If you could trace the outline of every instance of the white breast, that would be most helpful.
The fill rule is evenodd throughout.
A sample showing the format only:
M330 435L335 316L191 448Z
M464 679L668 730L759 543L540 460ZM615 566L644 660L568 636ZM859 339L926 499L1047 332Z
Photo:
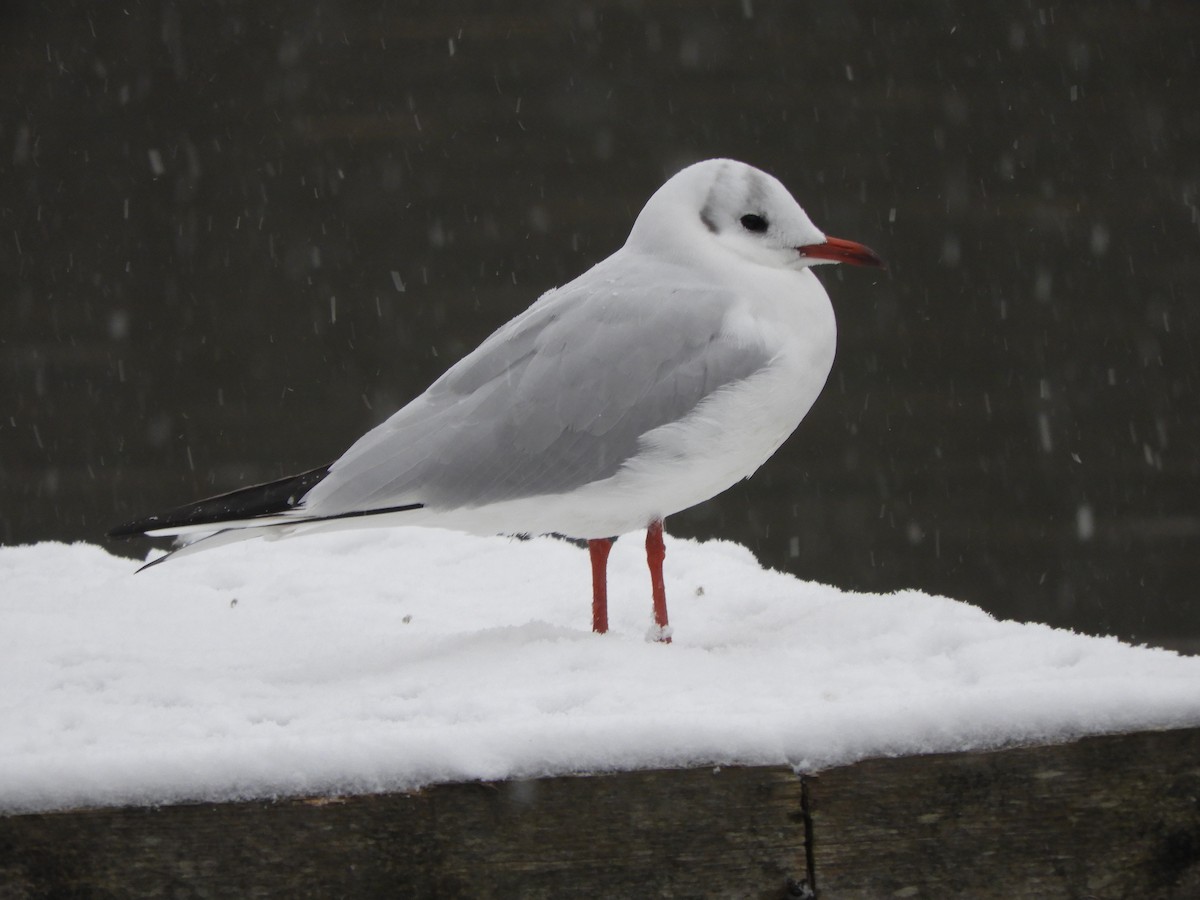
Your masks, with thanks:
M716 392L685 419L657 429L646 436L647 451L617 475L630 495L648 498L637 504L648 518L664 517L708 499L754 473L794 431L820 394L831 368L836 344L836 325L827 294L811 273L776 272L791 290L752 295L730 312L729 327L743 333L745 340L759 341L775 351L770 364L749 378Z
M482 507L442 512L426 523L483 533L523 530L531 533L555 531L577 537L599 537L623 534L705 501L754 473L798 426L822 390L831 367L836 344L836 324L827 294L814 276L807 271L765 271L755 285L760 288L730 309L726 327L745 341L769 348L771 363L748 378L717 391L683 419L652 430L643 439L644 450L612 476L563 495L539 496Z

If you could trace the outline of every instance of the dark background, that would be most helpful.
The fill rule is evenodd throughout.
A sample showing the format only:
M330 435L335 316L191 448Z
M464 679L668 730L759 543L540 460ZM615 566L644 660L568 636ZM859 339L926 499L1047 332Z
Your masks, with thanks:
M1197 362L1200 279L1200 4L1189 2L1067 4L850 2L377 2L10 3L0 20L0 542L91 540L129 516L328 462L546 288L565 282L618 247L646 197L669 175L694 159L731 155L776 173L826 232L870 244L890 261L890 272L822 270L840 319L840 352L825 392L794 438L749 482L667 523L672 533L743 541L771 566L860 591L917 587L974 602L995 613L1188 649L1200 647ZM114 551L144 553L148 544L108 544Z

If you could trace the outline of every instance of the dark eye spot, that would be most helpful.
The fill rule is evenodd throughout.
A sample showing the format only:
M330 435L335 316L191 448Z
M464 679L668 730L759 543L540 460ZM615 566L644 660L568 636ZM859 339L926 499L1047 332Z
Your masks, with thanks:
M754 214L748 214L741 217L740 222L745 229L752 232L759 233L765 232L768 228L768 222L764 217Z

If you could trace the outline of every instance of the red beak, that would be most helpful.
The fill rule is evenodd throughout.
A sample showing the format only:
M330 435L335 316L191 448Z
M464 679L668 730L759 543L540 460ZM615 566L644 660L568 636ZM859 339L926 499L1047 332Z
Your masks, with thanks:
M886 264L874 251L862 244L833 237L827 237L824 243L809 245L797 248L798 252L803 256L815 259L861 266L868 266L886 269Z

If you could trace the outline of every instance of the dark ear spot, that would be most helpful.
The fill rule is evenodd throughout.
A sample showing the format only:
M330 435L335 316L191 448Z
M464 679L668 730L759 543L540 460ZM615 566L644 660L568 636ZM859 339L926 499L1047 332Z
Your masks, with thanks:
M741 217L740 222L743 227L747 230L756 233L761 233L767 231L769 226L767 220L762 216L755 214L748 214Z
M715 234L718 230L717 226L712 216L712 213L709 205L705 205L700 212L700 219L708 231Z

